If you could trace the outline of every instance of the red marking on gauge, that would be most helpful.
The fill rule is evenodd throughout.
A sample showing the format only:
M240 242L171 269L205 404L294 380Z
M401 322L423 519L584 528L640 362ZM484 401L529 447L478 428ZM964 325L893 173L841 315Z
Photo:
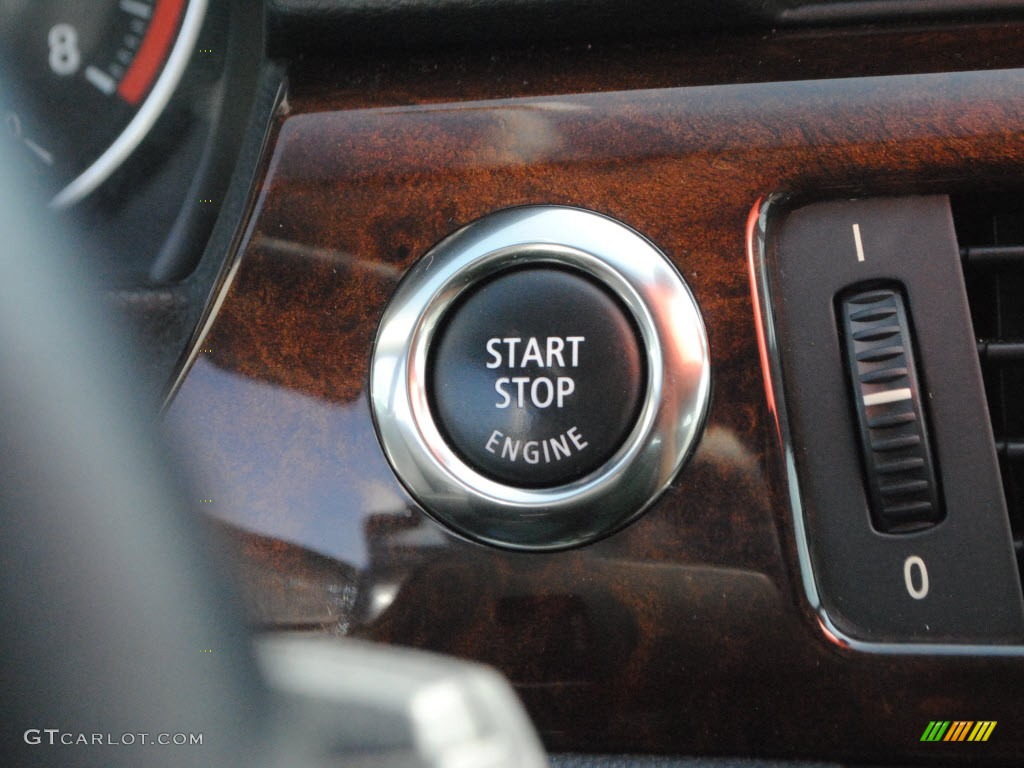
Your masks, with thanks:
M153 10L151 21L137 53L126 73L120 82L117 91L121 98L132 105L137 104L148 91L156 77L162 65L175 36L186 0L158 0Z

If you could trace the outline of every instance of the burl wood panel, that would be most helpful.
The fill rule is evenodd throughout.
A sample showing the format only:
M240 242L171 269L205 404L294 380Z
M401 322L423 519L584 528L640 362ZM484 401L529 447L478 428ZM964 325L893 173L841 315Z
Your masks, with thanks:
M444 652L495 664L514 682L552 750L704 753L875 760L984 758L1012 763L1024 749L1024 658L890 657L859 654L829 641L806 608L759 363L744 250L744 221L759 196L780 191L805 199L959 189L1021 179L1024 172L1024 74L1010 71L616 91L598 69L602 92L506 98L440 102L325 110L318 94L290 97L227 291L166 418L186 437L206 479L201 487L211 515L254 534L242 544L248 557L263 561L263 588L288 594L288 571L295 569L298 599L357 587L356 605L343 628L361 637ZM707 324L713 365L713 398L707 426L694 456L662 499L641 520L608 539L575 551L540 555L507 553L462 541L424 515L393 475L377 442L367 399L368 366L377 321L402 272L440 238L489 211L530 202L575 205L608 214L643 232L672 259L693 290ZM981 745L922 744L921 731L933 719L998 720L992 739ZM466 73L439 70L442 93ZM336 578L324 559L340 564Z

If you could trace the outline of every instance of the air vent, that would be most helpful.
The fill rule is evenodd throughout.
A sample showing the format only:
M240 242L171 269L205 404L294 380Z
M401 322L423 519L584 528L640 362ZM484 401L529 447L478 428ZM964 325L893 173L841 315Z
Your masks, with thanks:
M953 199L954 219L963 263L968 296L1006 498L1018 561L1024 573L1024 193L1003 193Z

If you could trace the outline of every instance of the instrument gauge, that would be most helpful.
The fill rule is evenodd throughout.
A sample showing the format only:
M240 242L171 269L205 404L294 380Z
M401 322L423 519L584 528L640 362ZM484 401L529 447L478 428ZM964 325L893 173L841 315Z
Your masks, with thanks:
M148 133L168 103L192 57L206 11L206 0L0 0L0 61L8 90L0 95L0 107L7 134L39 168L39 176L53 207L64 208L80 201L104 182L131 154Z

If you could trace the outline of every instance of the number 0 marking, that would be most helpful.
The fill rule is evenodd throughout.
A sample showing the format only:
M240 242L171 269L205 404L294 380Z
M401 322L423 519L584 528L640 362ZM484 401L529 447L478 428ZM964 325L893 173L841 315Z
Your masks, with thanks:
M928 572L924 561L920 556L914 555L906 558L903 569L905 585L909 594L913 599L918 600L924 599L927 595L929 590L929 581ZM915 587L914 580L914 574L915 568L919 574L918 579L920 585Z

